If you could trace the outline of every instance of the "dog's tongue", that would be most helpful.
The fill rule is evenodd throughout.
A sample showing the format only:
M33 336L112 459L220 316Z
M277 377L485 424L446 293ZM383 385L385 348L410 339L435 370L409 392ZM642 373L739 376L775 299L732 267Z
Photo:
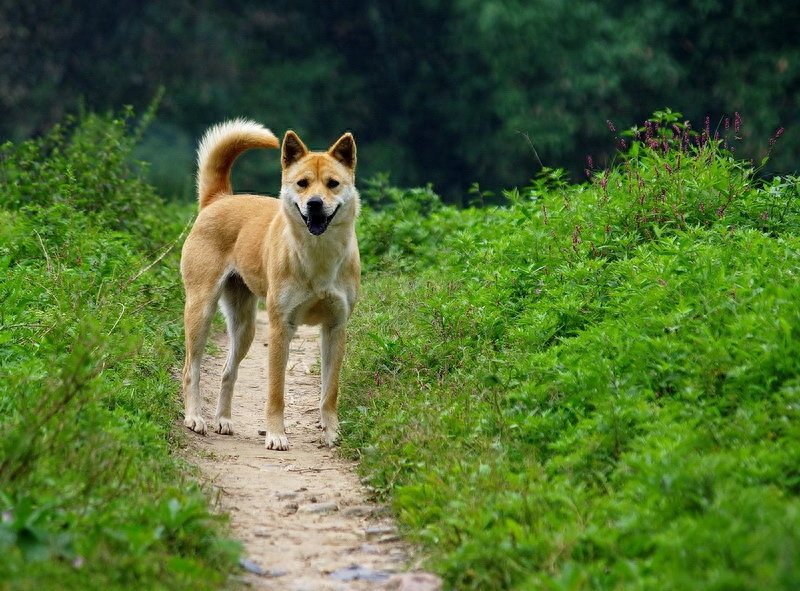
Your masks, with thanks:
M323 213L318 215L309 215L306 220L306 224L309 231L312 235L318 236L325 232L329 223L329 219Z

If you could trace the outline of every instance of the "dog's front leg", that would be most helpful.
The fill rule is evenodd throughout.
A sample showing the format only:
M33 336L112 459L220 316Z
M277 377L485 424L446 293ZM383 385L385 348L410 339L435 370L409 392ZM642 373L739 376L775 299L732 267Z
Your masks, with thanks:
M265 412L267 428L266 445L267 449L282 450L289 450L289 443L285 432L284 417L284 395L286 366L288 361L289 345L295 330L286 324L278 317L271 317L269 323L268 362L268 392Z
M332 327L323 325L321 332L321 353L322 385L320 406L324 443L329 446L333 446L337 441L339 433L339 424L337 411L339 376L345 352L346 340L345 324L342 323Z

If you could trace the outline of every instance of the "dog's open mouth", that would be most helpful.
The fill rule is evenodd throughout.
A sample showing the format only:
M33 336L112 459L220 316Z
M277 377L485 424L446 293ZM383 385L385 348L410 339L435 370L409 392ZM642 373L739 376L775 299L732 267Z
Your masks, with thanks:
M308 215L304 215L298 204L296 204L299 213L309 231L313 235L318 236L324 233L338 211L340 206L340 203L330 216L326 216L321 208L313 208L309 206L308 211Z

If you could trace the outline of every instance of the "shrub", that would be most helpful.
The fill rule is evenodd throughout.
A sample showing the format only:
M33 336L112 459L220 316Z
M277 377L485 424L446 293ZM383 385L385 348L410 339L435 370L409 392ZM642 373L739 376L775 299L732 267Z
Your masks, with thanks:
M345 445L361 457L365 479L377 493L390 497L407 535L430 552L430 566L441 572L453 588L592 589L795 589L800 572L789 551L800 543L797 458L800 454L796 412L800 405L800 240L800 206L794 177L760 181L757 166L736 160L722 139L688 133L686 126L661 124L666 112L650 122L653 142L646 131L626 145L615 168L591 174L591 183L570 187L559 171L548 171L526 188L508 192L509 205L490 209L440 209L431 216L409 216L428 246L423 256L392 268L414 269L413 274L371 272L364 282L366 292L354 319L345 382L343 428Z
M160 201L128 159L137 132L130 130L130 111L120 117L88 115L37 140L2 147L0 230L0 402L3 435L0 446L0 580L15 590L49 587L55 579L63 589L131 589L219 588L238 555L238 545L225 539L223 520L209 512L207 495L186 474L185 468L172 454L177 400L171 362L180 348L180 291L175 248L188 213Z

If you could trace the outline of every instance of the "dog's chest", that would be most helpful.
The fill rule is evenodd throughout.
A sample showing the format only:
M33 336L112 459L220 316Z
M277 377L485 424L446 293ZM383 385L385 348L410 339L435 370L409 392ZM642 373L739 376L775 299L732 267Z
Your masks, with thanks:
M297 325L304 324L338 324L347 320L353 305L352 298L345 287L337 282L321 283L317 281L310 281L300 289L294 288L283 288L277 299L285 319L291 324Z

